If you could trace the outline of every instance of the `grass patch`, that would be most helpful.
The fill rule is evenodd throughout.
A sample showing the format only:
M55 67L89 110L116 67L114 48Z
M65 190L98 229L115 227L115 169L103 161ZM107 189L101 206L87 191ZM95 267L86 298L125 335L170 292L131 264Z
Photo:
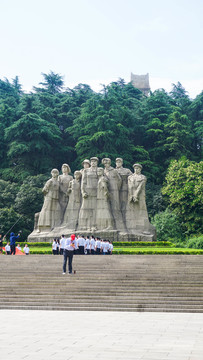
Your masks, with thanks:
M157 255L162 254L179 255L177 254L192 255L203 255L203 250L196 249L176 248L163 248L159 247L155 248L150 247L142 248L144 247L136 248L126 248L128 247L123 248L119 248L115 247L113 250L113 254L127 254L131 255L144 254L152 254Z

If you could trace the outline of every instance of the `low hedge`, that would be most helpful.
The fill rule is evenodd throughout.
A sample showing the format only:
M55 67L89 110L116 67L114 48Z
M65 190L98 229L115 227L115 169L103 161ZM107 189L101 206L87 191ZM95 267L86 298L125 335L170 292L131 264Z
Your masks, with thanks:
M113 253L113 254L128 255L149 254L158 255L160 254L177 255L181 254L186 255L203 255L203 250L194 249L178 248L170 248L166 249L162 248L136 248L132 249L128 248L114 248Z
M113 242L113 244L116 248L117 246L122 247L171 247L175 245L172 242L168 241L164 241L148 242L144 242L139 241L135 242Z
M194 249L178 248L150 248L151 247L145 248L141 248L143 247L137 248L128 248L126 247L122 248L118 248L114 247L113 252L114 255L131 255L152 254L157 255L162 254L177 255L175 254L194 255L203 255L203 250ZM30 254L38 254L51 255L52 253L51 247L50 249L36 247L35 249L34 247L30 249Z
M52 249L36 248L31 249L33 248L30 249L30 254L35 254L48 255L52 254Z
M168 241L146 242L136 241L138 242L113 242L114 247L115 246L124 247L161 247L170 247L175 245L172 242ZM52 246L52 242L16 242L17 245L19 243L22 249L26 244L27 244L29 248L34 247L45 247L49 248ZM7 242L4 242L4 246L5 246Z

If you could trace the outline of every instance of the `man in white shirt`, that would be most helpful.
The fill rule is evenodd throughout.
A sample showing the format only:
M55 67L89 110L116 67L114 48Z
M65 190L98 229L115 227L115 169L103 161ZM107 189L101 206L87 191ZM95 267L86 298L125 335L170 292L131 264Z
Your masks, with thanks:
M113 249L113 245L111 241L109 244L109 254L112 255Z
M65 239L66 240L64 235L62 235L60 241L60 255L63 255L65 243Z
M82 254L83 256L84 252L85 240L84 236L79 236L78 240L79 254Z
M85 242L85 253L89 255L90 253L90 241L89 236L87 236Z
M110 245L108 240L106 240L106 247L107 253L109 256L109 253Z
M99 237L97 237L96 240L95 244L96 254L99 255L101 250L101 242Z
M29 255L30 250L29 249L28 245L26 243L25 246L23 250L25 254L25 255Z
M75 246L74 253L75 255L79 253L78 240L79 237L77 237L79 236L75 237Z
M64 253L63 273L64 276L66 273L66 269L67 259L68 257L68 264L69 274L72 274L72 265L73 255L75 247L75 234L72 234L70 238L67 238L65 242Z
M103 243L103 255L107 255L108 254L108 250L109 244L107 244L107 240L104 240Z
M95 240L94 236L92 236L90 242L90 247L92 256L93 255L95 254Z

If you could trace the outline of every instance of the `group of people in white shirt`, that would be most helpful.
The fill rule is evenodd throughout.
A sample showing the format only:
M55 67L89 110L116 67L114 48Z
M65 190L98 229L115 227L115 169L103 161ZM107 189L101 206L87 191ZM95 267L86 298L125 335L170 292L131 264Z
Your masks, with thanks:
M79 235L75 237L75 243L74 254L87 255L112 255L113 249L113 245L110 241L101 239L98 237L90 236L87 236ZM63 234L60 240L54 239L52 245L52 252L54 255L58 255L57 254L63 255L65 246L66 238Z
M5 247L6 255L11 255L11 247L9 241ZM30 250L27 244L26 243L23 249L23 253L24 251L25 255L29 255L30 251ZM17 249L21 251L22 251L21 246L20 248L20 244L18 244L16 248Z

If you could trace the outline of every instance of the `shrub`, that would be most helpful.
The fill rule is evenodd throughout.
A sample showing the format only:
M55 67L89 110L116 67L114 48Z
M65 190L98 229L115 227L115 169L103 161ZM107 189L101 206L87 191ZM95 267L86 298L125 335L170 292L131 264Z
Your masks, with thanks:
M203 235L200 235L202 236L190 238L187 242L187 246L188 248L203 249Z
M171 238L175 239L176 241L181 240L183 239L183 235L181 229L181 225L178 219L177 215L168 209L167 209L163 212L159 212L161 213L156 214L152 220L152 224L156 227L157 235L157 239L160 241L166 241Z

